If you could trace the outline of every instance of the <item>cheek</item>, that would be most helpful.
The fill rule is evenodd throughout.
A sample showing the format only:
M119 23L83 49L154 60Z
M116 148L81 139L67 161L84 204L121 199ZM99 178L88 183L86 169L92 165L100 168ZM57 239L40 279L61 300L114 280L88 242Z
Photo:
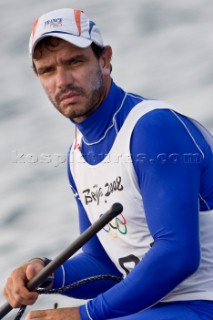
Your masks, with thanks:
M51 79L52 80L48 79L44 79L46 80L40 80L42 86L45 92L49 97L53 97L53 96L55 93L55 85L53 80Z
M85 77L84 78L84 82L86 87L91 90L95 90L95 89L99 88L102 83L103 79L103 75L102 71L100 67L98 67L95 69L90 70L90 72L87 72Z

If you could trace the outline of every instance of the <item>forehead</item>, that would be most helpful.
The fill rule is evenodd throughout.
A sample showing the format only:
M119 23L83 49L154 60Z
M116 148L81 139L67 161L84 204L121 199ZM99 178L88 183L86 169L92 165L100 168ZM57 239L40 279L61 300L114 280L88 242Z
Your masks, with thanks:
M33 61L37 61L42 59L46 57L50 57L53 56L58 53L65 55L69 55L74 54L72 55L79 54L83 54L87 55L92 53L92 50L90 46L86 48L80 48L64 40L54 37L46 37L39 42L34 51L33 60Z

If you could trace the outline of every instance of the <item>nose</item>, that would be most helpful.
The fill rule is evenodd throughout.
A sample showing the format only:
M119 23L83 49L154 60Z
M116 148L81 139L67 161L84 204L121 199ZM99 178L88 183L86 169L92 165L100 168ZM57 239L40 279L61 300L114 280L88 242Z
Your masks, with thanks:
M57 75L56 73L57 81L57 86L60 90L61 89L65 87L69 84L72 84L73 83L73 79L72 74L70 70L69 71L62 67L59 67L57 70Z

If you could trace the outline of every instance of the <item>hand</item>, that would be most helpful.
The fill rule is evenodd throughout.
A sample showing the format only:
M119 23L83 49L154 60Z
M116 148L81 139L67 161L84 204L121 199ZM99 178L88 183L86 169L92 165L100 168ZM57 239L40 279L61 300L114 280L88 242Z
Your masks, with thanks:
M42 261L38 259L35 259L22 265L13 271L7 281L4 289L4 293L5 297L10 305L14 308L20 307L22 305L32 305L36 301L38 297L38 293L34 292L30 292L26 287L26 283L30 280L39 272L44 268L44 265Z
M79 313L79 308L77 307L73 307L75 308L62 308L56 309L44 310L30 311L25 320L30 320L35 319L40 320L38 319L45 320L81 320Z

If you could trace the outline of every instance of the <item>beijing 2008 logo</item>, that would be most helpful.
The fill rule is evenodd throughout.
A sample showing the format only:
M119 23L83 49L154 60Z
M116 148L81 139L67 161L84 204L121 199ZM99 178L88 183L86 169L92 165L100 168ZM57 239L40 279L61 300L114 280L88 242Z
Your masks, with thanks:
M113 238L116 238L120 235L118 234L126 235L127 233L127 222L123 214L122 213L117 217L116 217L106 225L103 229L106 232L110 234ZM102 215L101 213L100 218Z

